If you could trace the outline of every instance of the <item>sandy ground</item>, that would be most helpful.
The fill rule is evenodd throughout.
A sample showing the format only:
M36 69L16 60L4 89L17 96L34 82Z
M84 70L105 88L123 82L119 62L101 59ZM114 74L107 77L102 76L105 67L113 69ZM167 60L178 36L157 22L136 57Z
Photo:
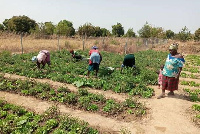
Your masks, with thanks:
M124 128L128 130L132 134L199 134L200 128L193 123L191 119L191 114L187 113L188 109L195 103L188 101L181 91L182 88L185 88L185 86L179 86L179 91L175 92L175 96L171 97L166 95L166 97L161 99L155 99L161 93L161 89L157 89L157 86L150 86L155 89L155 96L150 99L140 99L140 101L144 102L149 109L150 107L150 112L147 117L141 120L137 121L125 122L109 118L93 113L77 110L71 109L63 105L58 105L61 112L66 113L79 118L88 122L91 126L95 126L99 128L104 133L112 133L110 134L120 133L120 130ZM35 98L22 96L5 92L0 92L0 98L3 98L10 103L23 106L26 108L31 109L37 112L37 113L41 113L45 111L49 107L56 104L51 102L39 100ZM125 94L117 94L110 91L102 91L93 89L89 89L89 92L97 93L101 93L107 98L113 98L117 100L122 101L129 97ZM78 89L72 85L56 82L46 79L35 79L39 82L49 83L55 87L64 86L68 87L71 91L77 91ZM26 79L26 77L16 75L6 74L5 73L5 77L15 79L19 78L22 79ZM192 79L182 78L181 80L190 81ZM196 79L197 82L200 82L200 81ZM199 87L193 87L196 89Z

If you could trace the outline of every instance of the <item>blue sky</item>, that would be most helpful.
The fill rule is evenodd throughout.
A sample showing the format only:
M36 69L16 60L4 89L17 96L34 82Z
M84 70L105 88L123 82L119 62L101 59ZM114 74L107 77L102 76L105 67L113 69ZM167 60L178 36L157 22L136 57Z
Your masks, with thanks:
M116 25L117 22L121 23L125 30L125 33L130 27L136 32L143 27L143 25L147 22L155 27L163 27L165 31L169 29L177 33L185 26L193 33L200 27L200 0L97 0L34 0L0 0L0 23L2 23L5 19L9 19L13 16L25 15L37 22L46 22L50 21L56 24L61 20L67 20L72 22L76 30L78 27L86 23L90 23L95 26L99 26L102 28L107 28L108 30L112 30L112 25Z

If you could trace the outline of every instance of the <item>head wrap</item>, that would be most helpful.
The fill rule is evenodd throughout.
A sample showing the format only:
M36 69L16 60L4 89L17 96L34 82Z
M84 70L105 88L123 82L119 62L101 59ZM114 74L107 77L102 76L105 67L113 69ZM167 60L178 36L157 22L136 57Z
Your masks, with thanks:
M98 49L98 47L96 46L92 46L92 49Z
M173 50L177 50L178 48L179 43L178 45L178 43L174 43L170 45L169 49Z
M38 61L37 60L37 57L35 56L33 56L31 60L34 62Z
M70 53L73 54L74 52L74 50L70 50Z

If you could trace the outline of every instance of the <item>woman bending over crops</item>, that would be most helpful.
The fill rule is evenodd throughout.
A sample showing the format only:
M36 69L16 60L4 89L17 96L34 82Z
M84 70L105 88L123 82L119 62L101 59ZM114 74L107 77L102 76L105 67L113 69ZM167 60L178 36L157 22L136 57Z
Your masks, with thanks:
M169 90L170 92L169 91L168 95L174 95L174 91L177 90L178 90L179 77L182 70L183 65L185 62L184 58L183 57L180 53L177 52L178 48L178 44L176 43L174 43L170 45L169 50L170 54L168 54L164 67L162 73L163 74L162 81L162 92L160 96L158 96L158 99L165 97L165 90Z
M72 58L76 59L76 61L84 59L83 58L77 51L71 50L70 50L71 55L72 53Z
M121 66L121 74L123 69L125 67L130 67L135 68L135 58L134 54L129 54L125 55L123 62Z
M40 64L42 64L42 68L44 68L47 62L48 66L50 66L50 52L46 50L41 50L38 55L33 57L32 60L32 61L36 61L37 67L40 68Z

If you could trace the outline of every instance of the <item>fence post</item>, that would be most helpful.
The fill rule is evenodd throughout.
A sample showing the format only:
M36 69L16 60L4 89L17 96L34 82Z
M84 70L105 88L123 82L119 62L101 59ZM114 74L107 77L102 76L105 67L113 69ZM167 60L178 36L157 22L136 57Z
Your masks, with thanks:
M126 41L124 49L124 52L126 55L127 51L127 40L129 39L126 39Z
M60 51L59 39L59 33L58 36L58 50Z
M85 39L83 37L83 51L85 47Z
M148 46L148 39L145 40L145 45Z
M23 37L22 32L21 34L21 45L22 55L23 53L23 45L22 41Z
M105 38L104 36L102 40L102 44L104 47L104 42Z

